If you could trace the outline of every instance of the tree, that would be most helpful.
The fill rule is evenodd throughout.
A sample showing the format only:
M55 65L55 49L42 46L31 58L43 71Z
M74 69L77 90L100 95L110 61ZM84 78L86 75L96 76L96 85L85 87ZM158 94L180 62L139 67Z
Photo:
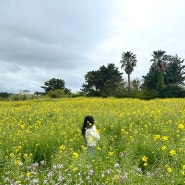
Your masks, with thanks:
M137 60L136 59L136 55L129 51L125 52L123 52L123 55L122 53L120 64L121 62L121 68L123 68L125 72L128 76L128 88L130 91L130 76L134 69L134 68L136 65Z
M115 89L119 86L120 89L120 83L123 85L122 73L119 72L117 67L113 64L108 64L107 67L105 66L104 65L99 68L99 70L95 71L89 71L85 76L85 82L82 86L82 87L81 91L87 95L92 96L101 96L105 97L110 96L114 96L115 94Z
M165 74L164 75L164 84L167 85L172 84L181 85L179 84L184 85L185 77L185 65L183 65L184 61L184 58L183 60L179 57L177 56L179 55L174 55L176 56L169 56L170 60L168 69L167 69Z
M155 63L152 64L149 71L146 76L143 76L144 81L142 85L142 90L150 92L151 96L154 97L159 97L157 96L164 97L176 96L178 97L183 96L184 90L179 85L184 84L185 76L185 65L183 65L184 60L183 60L176 55L174 56L169 55L165 55L165 52L160 50L161 51L157 54L161 53L162 54L159 60L162 61L161 64L157 64L158 60L156 59L155 58ZM165 65L162 67L160 66ZM172 93L171 94L171 95L168 94ZM176 92L179 91L178 93Z
M6 99L11 95L9 93L5 92L0 92L0 98L5 99Z
M64 80L52 78L53 79L51 79L43 84L46 86L41 86L41 88L43 88L46 94L50 91L53 90L51 91L56 90L60 90L64 91L65 94L70 94L71 92L69 89L65 88L65 84Z
M149 71L146 76L142 76L144 80L143 79L142 89L151 90L156 90L157 92L157 77L158 75L153 65L152 65L149 70Z
M150 61L154 63L152 64L154 68L158 73L156 74L158 74L157 81L157 89L159 93L162 89L164 85L164 73L168 67L168 62L169 58L167 54L166 56L166 51L160 50L156 51L153 51L152 57L154 58Z
M168 67L167 60L169 57L169 56L165 54L166 52L167 51L159 50L157 51L153 51L152 57L154 58L150 60L152 61L150 62L153 62L153 66L155 67L156 71L161 72L165 72L165 71L167 68Z
M131 81L131 87L135 90L139 90L141 86L142 82L142 80L138 78L137 78Z

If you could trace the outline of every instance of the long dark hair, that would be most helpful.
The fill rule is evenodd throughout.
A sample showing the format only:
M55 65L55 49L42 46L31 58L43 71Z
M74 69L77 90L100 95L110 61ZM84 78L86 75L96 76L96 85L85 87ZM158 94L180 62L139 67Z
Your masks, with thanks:
M86 129L87 129L93 126L94 124L94 118L91 116L87 116L84 118L84 122L82 128L82 134L85 139L85 135Z

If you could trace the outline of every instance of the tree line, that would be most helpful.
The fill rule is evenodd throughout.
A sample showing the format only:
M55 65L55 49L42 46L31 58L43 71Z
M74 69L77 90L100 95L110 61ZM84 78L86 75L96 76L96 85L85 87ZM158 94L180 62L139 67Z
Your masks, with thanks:
M106 66L101 66L99 70L95 71L89 71L85 76L85 82L82 86L81 92L88 96L96 96L105 97L109 96L122 97L134 97L144 99L160 98L175 97L185 97L185 90L184 86L185 78L185 70L184 59L182 59L177 55L173 56L171 55L167 55L165 51L161 50L153 51L151 61L151 66L148 73L140 79L131 80L131 75L137 65L137 61L136 54L130 51L124 52L122 53L120 63L123 70L127 75L128 78L126 83L122 78L122 74L114 64L108 64L106 68Z
M151 65L148 73L140 79L137 78L131 81L131 75L137 65L137 59L136 54L130 51L124 52L122 53L120 63L122 71L121 73L114 63L108 63L107 66L103 65L97 70L88 71L85 76L85 81L82 85L79 93L73 94L70 89L65 87L65 81L61 79L57 79L53 78L44 83L44 86L40 86L42 87L45 93L35 92L36 95L47 95L54 98L66 96L85 96L92 97L90 96L107 97L111 96L120 98L127 97L138 98L143 99L162 98L181 97L185 97L185 70L184 59L182 59L177 55L173 56L168 54L164 50L160 50L152 52ZM123 79L123 73L126 73L127 77L127 80Z

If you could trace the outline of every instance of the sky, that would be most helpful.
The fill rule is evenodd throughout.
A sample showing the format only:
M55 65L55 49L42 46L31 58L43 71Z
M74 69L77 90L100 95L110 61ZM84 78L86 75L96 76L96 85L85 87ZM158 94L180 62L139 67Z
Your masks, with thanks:
M47 81L53 78L65 80L65 87L69 89L73 92L79 92L82 85L85 81L85 74L90 71L97 70L102 66L106 66L110 63L114 63L123 74L123 78L126 80L127 76L121 68L120 60L123 52L131 51L137 56L137 64L130 78L141 78L149 72L153 51L162 50L171 55L178 55L181 59L185 59L185 13L184 9L185 5L185 0L83 0L0 0L0 92L19 93L19 90L26 90L43 92L42 86Z

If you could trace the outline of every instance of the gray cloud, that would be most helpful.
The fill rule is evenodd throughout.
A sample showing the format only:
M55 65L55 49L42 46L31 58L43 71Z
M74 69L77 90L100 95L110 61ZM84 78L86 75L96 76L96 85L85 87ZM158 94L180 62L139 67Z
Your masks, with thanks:
M66 87L76 91L80 89L84 80L84 76L88 71L97 69L102 65L106 65L111 62L120 67L119 63L122 51L130 50L138 55L138 68L135 69L133 76L141 76L147 72L149 67L149 61L153 50L162 49L179 54L180 57L185 57L183 49L185 47L184 36L185 26L183 22L184 16L184 12L183 8L185 4L183 0L176 1L174 0L164 0L160 1L161 5L167 5L165 10L161 7L157 6L159 0L151 1L147 3L143 0L138 5L136 0L120 0L116 1L112 0L89 0L73 1L57 0L53 1L47 0L29 0L25 1L13 0L0 1L0 72L1 76L0 85L0 91L17 92L21 89L27 89L33 91L41 91L40 87L46 81L54 77L64 79L66 83Z

